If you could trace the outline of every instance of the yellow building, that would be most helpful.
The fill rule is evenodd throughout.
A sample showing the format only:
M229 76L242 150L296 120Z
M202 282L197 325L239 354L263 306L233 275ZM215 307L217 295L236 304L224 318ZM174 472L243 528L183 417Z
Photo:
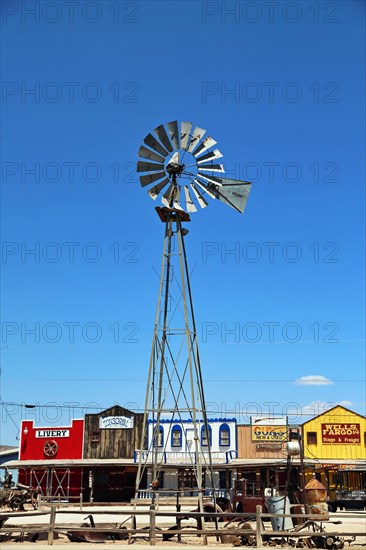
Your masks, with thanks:
M313 462L312 466L305 468L305 481L309 482L315 470L318 479L327 487L329 496L328 504L330 510L335 511L339 507L348 509L357 508L363 509L366 505L366 418L342 406L337 406L302 425L304 462Z
M308 421L303 424L303 433L304 457L318 459L324 462L329 459L333 459L341 461L362 461L366 460L366 417L358 414L342 406L336 406L313 419Z

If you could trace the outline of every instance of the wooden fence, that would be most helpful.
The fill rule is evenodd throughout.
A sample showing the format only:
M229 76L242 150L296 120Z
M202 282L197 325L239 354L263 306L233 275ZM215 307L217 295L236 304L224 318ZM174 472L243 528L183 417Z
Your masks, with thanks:
M128 517L123 523L130 520L130 527L121 529L116 527L103 527L103 523L97 527L76 527L72 525L56 523L57 513L68 514L76 514L75 510L67 509L60 510L60 505L56 503L49 503L50 511L37 511L10 513L0 512L0 519L19 517L40 516L49 515L49 524L28 527L28 525L4 526L0 528L0 534L11 533L31 533L48 532L48 545L53 545L55 533L61 534L72 533L98 533L127 535L129 543L136 537L147 537L150 545L155 547L157 539L161 539L165 535L172 536L177 535L179 541L182 536L198 536L202 537L203 544L207 544L207 536L214 536L218 539L228 535L255 537L255 547L261 547L263 543L263 537L273 537L281 539L301 538L309 538L315 536L342 537L348 536L355 537L365 535L352 531L322 531L327 522L319 516L312 514L276 514L264 512L261 506L256 506L256 515L245 513L213 513L160 511L154 504L150 505L149 510L128 510L124 512L120 510L99 510L94 513L100 515L123 515ZM263 520L273 518L289 518L300 518L307 523L304 529L299 525L292 530L278 531L264 529ZM243 521L251 519L255 524L255 529L241 529L235 522L227 528L218 528L219 519L226 521L235 519ZM158 517L171 518L177 529L159 528L156 521ZM337 512L336 518L357 518L366 522L366 514L362 512L358 514L347 514ZM143 530L136 527L138 516L148 516L148 527ZM189 517L197 520L197 529L192 526L182 529L181 522Z

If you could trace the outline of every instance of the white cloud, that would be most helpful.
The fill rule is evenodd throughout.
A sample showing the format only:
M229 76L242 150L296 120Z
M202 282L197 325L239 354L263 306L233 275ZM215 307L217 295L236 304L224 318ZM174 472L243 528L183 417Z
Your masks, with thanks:
M345 400L337 402L325 402L315 401L307 405L303 406L301 411L302 415L317 416L321 414L328 410L333 408L338 405L346 407L350 407L353 403L350 401Z
M295 381L296 386L297 385L312 385L310 386L319 385L330 385L335 383L332 380L321 375L309 375L307 376L302 376Z

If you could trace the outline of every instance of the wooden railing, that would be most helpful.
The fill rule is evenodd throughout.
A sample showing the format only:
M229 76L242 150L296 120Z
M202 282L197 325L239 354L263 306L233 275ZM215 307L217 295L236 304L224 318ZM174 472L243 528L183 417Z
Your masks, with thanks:
M173 536L177 535L180 541L182 536L202 536L203 543L207 545L207 537L212 536L218 537L231 535L238 536L255 536L255 547L261 547L263 543L263 536L283 539L300 538L309 538L313 536L343 537L348 536L364 536L364 534L349 530L331 531L311 530L314 524L311 523L307 530L297 528L285 531L264 530L263 520L271 518L301 518L305 521L313 522L317 525L326 523L321 516L312 514L276 514L264 512L261 506L257 506L255 515L247 513L213 513L161 511L152 503L148 510L129 509L124 512L120 510L98 510L94 514L102 515L106 514L111 515L128 516L124 523L129 520L131 525L122 529L115 527L103 527L103 523L96 527L77 527L65 524L56 524L57 513L68 514L75 514L75 510L67 509L57 510L59 504L49 503L50 511L37 511L10 513L0 512L0 518L39 516L49 515L49 523L38 527L24 525L1 527L0 534L23 532L29 533L48 532L48 545L53 545L55 533L61 534L72 533L98 533L127 535L130 541L137 537L148 537L150 546L155 546L157 539L161 539L165 535ZM225 528L219 528L217 520L224 519L225 521L237 519L243 521L250 519L255 522L255 529L244 529L233 523ZM177 528L176 529L156 527L158 517L171 518ZM363 511L357 514L338 513L335 518L356 518L361 521L366 521L366 515ZM138 516L148 516L148 531L136 528ZM198 528L190 527L182 529L181 522L188 517L196 519Z

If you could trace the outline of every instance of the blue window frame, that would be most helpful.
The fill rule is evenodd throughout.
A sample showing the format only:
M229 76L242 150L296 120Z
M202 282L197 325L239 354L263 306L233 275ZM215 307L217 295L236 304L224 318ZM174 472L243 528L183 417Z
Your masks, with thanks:
M172 427L171 434L171 447L182 447L182 429L179 425L175 425Z
M222 446L230 446L230 427L226 424L222 424L219 429L219 445Z
M207 439L205 426L202 426L201 433L201 446L207 446L208 444ZM211 426L208 426L209 441L209 445L212 446L212 431Z
M155 446L159 447L163 447L164 443L164 431L163 426L160 425L159 428L159 432L158 434L156 433L157 427L155 424L154 431L154 438L153 443L154 441L154 448ZM157 446L156 443L156 434L157 436Z

